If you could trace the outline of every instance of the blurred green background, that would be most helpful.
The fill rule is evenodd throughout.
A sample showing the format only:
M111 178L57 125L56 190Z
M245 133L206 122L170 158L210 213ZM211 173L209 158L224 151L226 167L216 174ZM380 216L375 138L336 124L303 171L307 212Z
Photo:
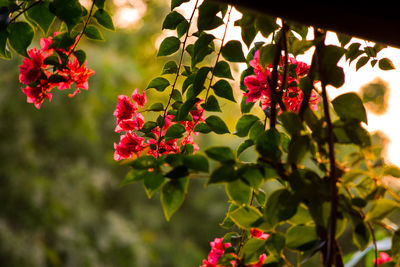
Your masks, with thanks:
M23 59L17 55L10 61L0 60L0 177L0 266L136 266L140 267L157 266L170 266L177 267L198 266L210 250L209 242L216 237L221 237L226 231L217 225L223 220L228 204L223 185L215 185L205 188L205 179L191 179L188 196L180 210L167 223L163 215L158 192L149 200L141 184L134 184L123 187L119 186L129 168L113 160L113 142L118 142L119 134L115 133L115 119L112 115L120 94L130 95L135 88L143 90L150 80L160 75L163 65L168 59L156 57L156 44L162 34L161 28L162 20L169 11L169 0L119 1L122 7L130 6L141 10L137 21L131 26L118 29L114 32L103 30L106 42L93 42L83 39L78 47L87 53L88 67L97 71L89 80L89 91L84 91L73 98L68 98L68 92L55 90L50 104L46 99L40 110L27 103L18 80L18 67ZM228 120L228 125L232 132L239 114L234 104L221 99L220 103L225 112L221 116ZM217 143L217 136L210 134L196 138L201 148ZM148 94L149 102L166 101L166 95L150 90ZM225 145L236 147L241 140L237 138L224 136ZM122 16L117 6L109 6L112 13ZM244 152L243 159L255 157L249 152ZM241 94L235 82L236 96ZM37 38L32 46L38 46ZM319 261L317 256L311 265Z
M92 42L84 39L78 46L87 52L88 67L97 71L89 80L89 90L68 99L67 92L55 90L50 104L46 99L40 110L27 103L18 80L18 67L23 59L15 54L12 61L0 60L0 176L0 266L198 266L209 251L209 242L224 233L218 226L227 208L226 198L222 187L214 186L204 190L204 179L194 179L189 188L189 195L180 211L167 223L163 214L157 193L149 201L141 184L135 184L124 187L119 186L129 168L113 160L113 142L119 141L119 134L115 133L115 119L112 115L120 94L130 95L135 88L142 91L151 79L159 75L166 59L155 59L156 51L155 44L161 33L162 18L169 12L169 1L145 1L145 12L136 24L113 32L103 30L106 42ZM159 100L163 95L149 92L149 101ZM116 7L110 6L112 13L118 13ZM32 46L38 46L37 39Z

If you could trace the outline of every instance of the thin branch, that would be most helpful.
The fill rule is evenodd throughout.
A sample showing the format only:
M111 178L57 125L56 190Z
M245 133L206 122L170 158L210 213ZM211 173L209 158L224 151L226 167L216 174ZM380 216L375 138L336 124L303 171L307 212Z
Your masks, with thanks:
M278 94L276 90L278 83L278 69L279 63L281 59L281 55L283 44L283 43L288 32L288 28L287 24L283 23L281 33L281 35L277 44L276 51L273 61L272 66L273 68L271 76L267 78L267 81L270 88L271 93L270 95L271 100L270 105L271 109L270 120L270 128L275 128L276 124L276 118L277 114L276 109L276 104L279 104L282 108L284 105L281 98L279 96L279 92Z
M73 46L69 52L68 51L67 59L73 53L77 45L80 41L85 32L86 29L90 19L92 15L96 0L93 0L92 3L87 19L84 24L82 30L78 36L78 38L75 42Z
M39 0L33 3L29 6L22 10L14 17L9 21L9 25L10 24L13 22L20 16L33 7L43 1L41 0ZM23 3L21 3L20 5L21 7Z
M331 209L328 233L327 251L326 260L324 264L325 267L329 267L333 265L333 263L335 256L335 240L336 226L338 203L338 190L336 184L337 180L336 169L336 162L334 148L334 141L333 128L330 115L328 98L326 88L327 84L324 75L323 62L322 64L323 56L323 51L326 32L322 30L318 29L314 29L315 39L322 37L322 39L316 46L317 63L318 71L321 83L323 104L323 108L327 129L328 154L329 158L330 170L329 176L332 194L331 197Z
M192 12L188 22L188 28L184 39L181 53L179 62L176 76L172 86L171 92L170 92L167 104L164 109L163 114L163 123L165 123L165 121L168 109L171 103L172 98L178 78L181 75L179 74L182 64L185 50L188 37L189 37L189 33L192 20L196 11L198 3L199 0L196 0L195 5ZM157 144L157 157L159 157L160 147L162 135L162 128L163 127L159 126L160 130L159 136Z

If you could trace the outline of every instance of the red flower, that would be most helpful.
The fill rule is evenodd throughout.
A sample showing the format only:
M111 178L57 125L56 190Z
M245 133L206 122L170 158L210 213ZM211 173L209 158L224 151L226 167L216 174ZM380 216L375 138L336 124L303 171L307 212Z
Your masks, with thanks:
M133 93L132 96L133 101L134 101L141 107L142 107L146 104L147 100L145 93L144 91L141 96L138 92L138 89L136 88Z
M262 231L256 228L252 228L250 231L251 236L258 239L264 240L268 239L269 235L270 234L265 233Z
M392 259L388 254L384 252L380 252L379 257L378 259L374 259L373 261L374 265L375 263L379 265L381 265L387 262L390 262Z
M52 94L50 92L53 87L50 84L43 80L41 80L40 83L33 87L27 86L26 88L22 88L22 91L26 94L28 103L33 103L37 109L40 109L41 105L46 97L50 102L52 98Z
M133 113L137 110L137 106L133 103L131 102L129 97L125 95L121 95L119 96L118 97L118 102L115 110L113 114L117 119L117 123L118 125L121 120L125 120L130 119L133 117Z
M44 58L42 54L35 48L33 48L28 51L28 54L30 58L24 58L23 60L23 64L19 66L20 72L19 79L21 83L28 85L32 82L36 81L41 75L42 67L46 67L43 64Z
M114 159L117 160L125 159L130 158L132 157L134 153L137 154L145 148L144 139L145 138L139 137L135 134L137 133L128 133L125 135L121 135L121 139L119 144L114 143L115 152L114 155Z

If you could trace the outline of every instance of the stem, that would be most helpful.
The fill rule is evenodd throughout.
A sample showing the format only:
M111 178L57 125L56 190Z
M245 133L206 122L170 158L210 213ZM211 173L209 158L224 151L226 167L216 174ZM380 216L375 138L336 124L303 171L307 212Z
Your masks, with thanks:
M75 42L73 46L69 52L68 51L67 58L74 52L74 51L77 45L80 41L83 35L84 34L90 19L92 15L96 0L93 0L92 3L87 19L84 24L82 30L78 36L78 38Z
M336 164L334 148L334 141L333 128L330 115L328 98L326 88L326 83L324 75L323 63L322 62L323 56L323 51L326 32L318 29L314 29L315 39L320 36L324 38L316 45L317 65L322 89L323 109L327 128L328 156L329 154L330 171L329 176L332 193L331 200L331 204L330 223L329 223L326 261L324 265L326 267L332 267L335 256L335 240L336 226L338 203L338 190L336 185L337 181L336 168Z
M189 32L192 20L194 16L194 14L197 8L198 2L200 0L196 0L194 8L188 22L189 25L184 39L181 53L177 71L172 87L171 92L170 92L167 104L164 109L163 114L163 124L165 123L165 119L167 114L167 111L171 103L173 92L175 88L178 78L181 75L179 74L182 64L185 50L188 37L189 37ZM159 126L160 130L160 131L157 144L157 159L159 156L160 147L162 136L162 126Z
M204 113L207 105L207 101L209 96L209 94L214 76L215 68L217 64L220 57L223 45L225 39L228 26L230 19L230 17L233 6L230 6L230 8L227 14L227 22L226 22L224 31L223 36L221 40L221 43L220 48L217 54L214 66L212 70L211 76L209 80L209 84L206 91L206 94L204 102L204 108L202 109L200 114L197 119L194 123L192 129L191 128L188 134L190 135L192 132L194 128L200 120Z
M29 6L22 10L13 18L9 21L9 25L10 24L16 20L17 18L30 9L41 2L43 1L41 0L39 0L33 3ZM21 6L25 3L21 3L20 6Z
M284 36L286 36L288 32L288 25L283 22L281 35L277 44L277 47L273 62L273 68L271 76L267 78L267 81L270 88L271 94L271 101L270 105L271 109L270 128L275 128L276 124L276 118L277 114L276 109L276 104L278 103L283 110L287 110L283 103L279 92L278 94L276 90L278 81L278 67L281 57L282 47L284 46L283 43L288 39Z
M374 267L377 267L378 251L376 240L375 233L373 228L370 222L367 222L367 225L371 233L373 241L374 249L374 254L375 260Z

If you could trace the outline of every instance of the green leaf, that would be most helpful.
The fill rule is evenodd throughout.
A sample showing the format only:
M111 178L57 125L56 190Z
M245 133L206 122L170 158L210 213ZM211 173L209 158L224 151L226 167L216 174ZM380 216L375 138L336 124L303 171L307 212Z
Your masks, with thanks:
M388 175L398 178L400 178L400 168L394 165L388 165L390 166L385 166L383 173L384 175Z
M236 103L236 102L233 95L233 90L230 84L226 80L220 79L222 80L217 81L212 87L216 95L223 98L227 99Z
M172 36L169 36L164 39L160 45L159 50L157 56L166 56L174 54L175 52L179 50L181 44L180 40L176 37Z
M23 56L28 57L27 50L28 47L31 43L33 39L34 35L33 29L32 28L28 23L24 22L15 22L17 23L12 23L8 25L7 29L9 34L8 35L8 39L11 46L16 52Z
M158 78L154 78L149 84L146 89L153 88L160 92L162 92L166 89L165 88L169 86L170 84L168 80L162 77L156 77Z
M370 239L370 232L366 224L362 221L360 221L357 225L353 225L352 238L354 244L356 245L358 249L362 251L363 250L368 246Z
M290 112L284 111L279 117L279 119L282 123L287 132L292 136L300 134L301 130L303 130L304 129L301 121L299 116L295 113L294 112Z
M249 205L251 200L252 190L249 185L245 183L242 180L238 179L237 180L227 183L225 188L227 194L229 198L237 204L240 205L244 204Z
M189 174L188 168L186 166L180 165L181 166L177 166L167 173L166 172L165 177L171 178L172 179L176 179L188 176Z
M210 158L218 161L222 163L224 163L235 162L236 158L234 153L230 147L222 146L212 146L214 147L207 148L205 151L206 155Z
M392 237L392 241L391 254L394 260L396 260L400 259L400 230L396 230L398 231L395 231Z
M205 34L201 34L194 44L192 59L193 58L192 66L200 62L208 55L214 51L215 50L209 46L213 46L213 40L216 38L211 34L203 33Z
M186 2L188 2L191 0L171 0L171 10L175 9L177 7Z
M297 225L290 228L289 228L286 234L286 245L289 249L293 249L303 251L305 251L312 248L317 243L318 239L316 232L316 230L314 226L302 225Z
M169 127L168 128L165 134L165 138L167 142L168 141L172 139L179 138L183 136L183 132L184 134L186 131L185 127L182 124L178 123L176 124L174 124Z
M268 38L271 33L278 29L278 25L276 23L275 19L271 17L261 15L257 17L255 23L256 29L258 29L265 38Z
M246 140L238 146L236 153L237 155L238 156L248 148L254 145L254 141L250 139Z
M169 61L164 65L163 70L161 74L163 75L166 74L176 74L178 71L178 67L176 62L174 61Z
M254 105L255 105L255 102L251 102L247 103L247 97L245 96L243 96L241 102L240 106L241 112L242 113L249 113Z
M186 34L189 28L189 24L187 20L180 22L177 27L176 29L178 38L180 38Z
M151 111L163 111L164 109L164 107L162 103L158 102L153 104L152 104L148 110Z
M357 62L356 65L356 71L357 71L362 67L367 64L370 58L366 56L361 57Z
M210 178L208 182L208 184L217 183L227 182L235 180L237 178L235 169L234 168L232 164L227 165L225 164L214 169L210 176Z
M186 21L185 17L183 16L179 13L175 11L173 11L169 13L164 20L162 27L162 29L168 29L172 30L176 29L179 24L183 21Z
M157 168L159 165L160 164L157 159L152 156L148 155L146 155L138 158L131 162L131 166L135 169L144 169L146 170L150 168Z
M279 132L275 129L270 129L265 132L264 133L259 135L256 142L256 148L259 153L264 157L273 161L274 162L279 161L282 155L282 151L280 149L280 136Z
M383 58L379 60L378 65L381 70L390 70L395 69L395 68L391 60L387 58Z
M286 189L280 189L273 192L269 197L266 204L265 209L265 215L266 219L273 228L277 224L289 219L295 215L298 206L298 202L294 195Z
M188 115L190 111L198 101L200 99L194 98L188 98L180 108L177 113L176 117L175 117L177 121L181 121L186 120Z
M219 17L218 18L217 13L221 10L219 5L215 3L213 3L209 1L204 1L200 6L198 9L198 14L199 12L197 23L198 29L199 31L210 30L214 29L218 27L223 24L223 20Z
M73 53L74 55L77 59L80 65L84 64L84 63L86 60L86 53L82 50L75 50Z
M202 107L207 111L217 112L221 112L221 110L218 101L214 95L210 95L208 98L206 103L202 104Z
M277 48L275 44L271 44L261 47L259 50L260 56L259 61L261 66L265 67L269 65L268 64L272 63L275 57L276 51Z
M260 211L256 208L252 206L243 206L233 211L228 213L229 217L235 222L235 224L241 228L248 229L258 226L258 225L262 219L262 215Z
M194 78L193 83L193 87L194 95L191 97L196 97L197 95L201 93L201 92L204 88L204 84L210 69L209 67L201 67L197 72L195 77Z
M204 133L206 134L211 132L211 130L207 124L203 123L200 123L196 125L193 131L196 132Z
M337 96L332 102L335 111L341 119L346 120L351 119L355 119L359 121L367 123L367 117L366 112L361 99L356 93L352 92Z
M244 259L244 263L248 266L257 263L259 259L259 256L263 253L265 249L264 248L266 241L264 240L259 239L255 238L250 238L244 245L241 249L239 253L239 258Z
M42 29L45 34L47 33L49 28L53 22L55 18L55 16L49 9L49 2L40 2L31 8L27 10L26 15L32 20Z
M219 61L215 66L213 73L215 77L223 78L234 79L232 75L229 63L228 63L225 61Z
M164 184L161 190L161 194L160 198L165 217L168 222L171 217L179 208L182 204L184 200L188 185L188 179L186 178L177 179L171 180Z
M287 159L288 163L292 163L297 165L302 163L306 155L310 148L310 145L311 141L309 137L305 135L297 135L292 137L289 144L288 158Z
M228 128L223 120L219 117L215 115L212 115L205 119L205 121L206 123L212 131L218 134L223 134L230 133Z
M103 40L104 40L103 34L94 26L92 25L88 25L85 30L84 32L85 36L89 38L89 39L102 41Z
M8 34L6 30L0 30L0 58L6 59L10 59L11 58L11 54L6 47Z
M104 7L104 5L106 0L97 0L93 3L98 7L96 8L103 9Z
M208 159L204 156L198 153L194 154L196 155L188 155L183 157L183 164L190 169L203 172L208 172L209 170L209 164Z
M259 119L257 116L249 114L245 114L247 115L243 115L238 121L236 125L236 132L235 130L234 134L240 137L246 137L248 134L250 129L256 121L259 121Z
M235 40L229 40L222 48L221 53L223 57L227 60L231 62L246 62L246 59L243 53L242 46L242 45L239 41Z
M70 32L81 20L82 13L82 9L80 4L78 0L71 0L67 1L63 0L54 0L50 5L50 10L59 18L66 23L67 27Z
M125 186L125 185L141 181L147 176L145 175L149 172L146 170L137 170L133 169L128 172L124 179L121 183L121 186Z
M114 31L115 29L112 18L108 12L103 9L99 9L94 13L93 17L94 16L99 24L107 29Z
M276 233L271 233L267 240L266 241L266 247L268 251L272 253L272 255L273 255L280 258L281 253L285 246L285 236L282 234L278 232Z
M387 216L397 208L399 208L400 206L398 203L392 200L388 199L380 199L370 202L372 203L370 208L366 214L365 220L367 221L376 220L380 220L386 217Z
M160 187L163 183L165 179L163 175L161 173L153 171L149 172L148 172L144 175L144 182L143 182L147 196L149 197L147 198L151 198L153 195Z

